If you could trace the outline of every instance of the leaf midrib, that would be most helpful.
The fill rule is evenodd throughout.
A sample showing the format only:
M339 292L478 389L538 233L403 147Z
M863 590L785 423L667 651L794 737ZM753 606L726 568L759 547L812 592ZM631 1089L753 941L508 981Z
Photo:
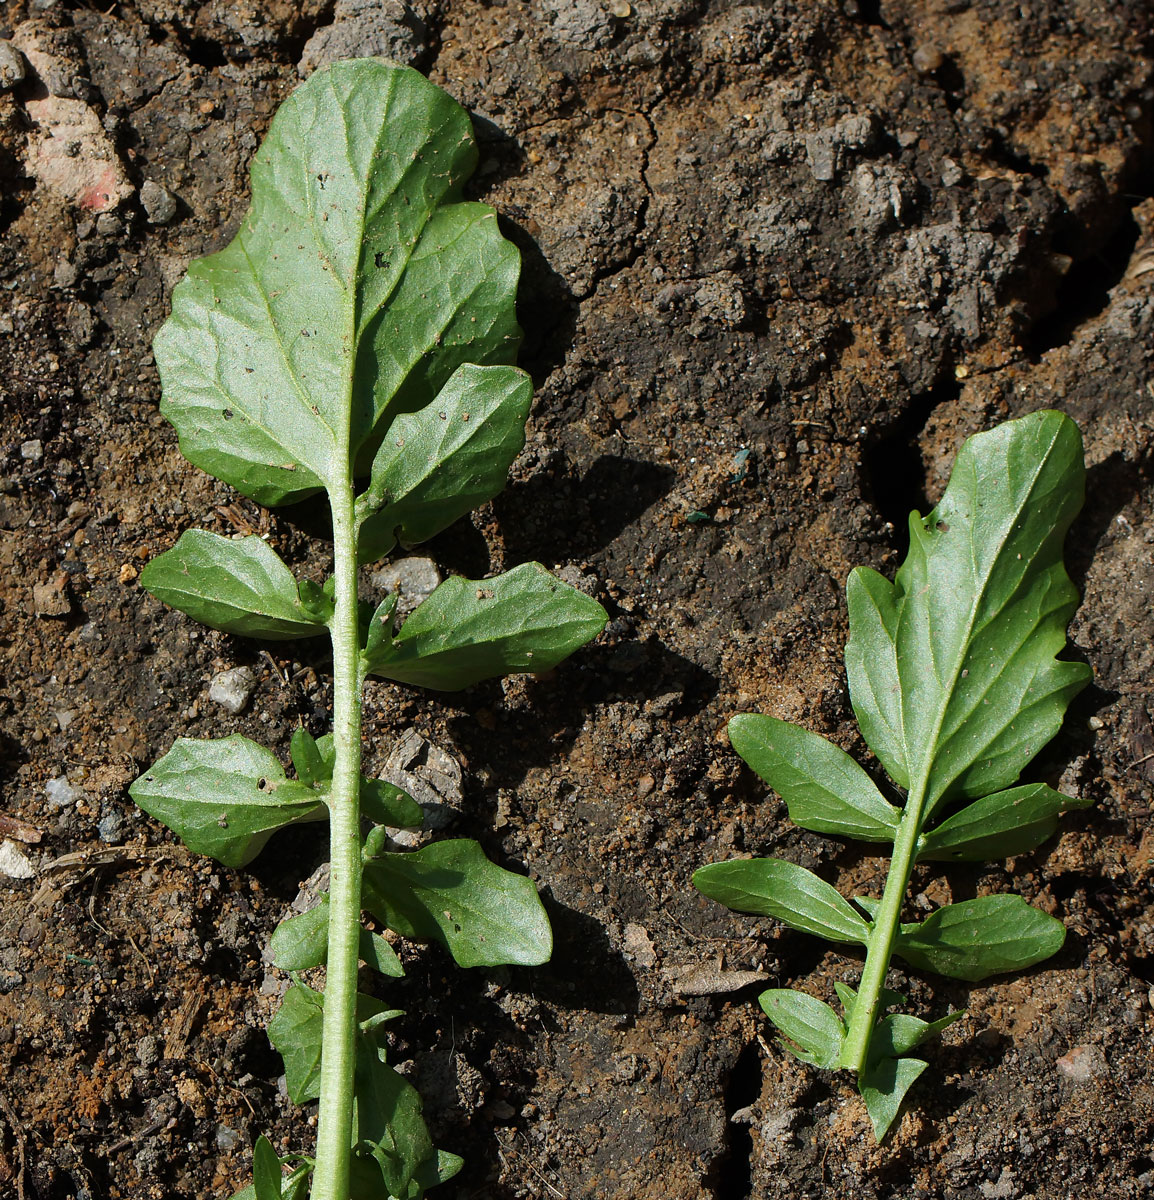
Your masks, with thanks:
M917 774L918 784L914 786L915 772L910 771L911 785L910 796L916 795L920 810L917 815L919 831L927 810L927 790L940 749L941 731L954 694L963 664L972 641L977 615L999 561L1016 523L1016 518L1009 522L997 545L997 552L990 558L991 566L971 601L964 639L960 643L960 651L951 671L947 689L943 690L944 702L938 708L923 767ZM1047 466L1060 430L1055 429L1044 452L1035 459L1036 464L1025 499L1018 507L1017 513L1021 513L1033 496L1040 476ZM910 748L906 739L906 691L901 687L900 696L902 719L903 745L908 766L910 763ZM906 593L898 620L899 632L906 602L913 593ZM973 531L976 521L971 519L969 540L972 554L974 547Z

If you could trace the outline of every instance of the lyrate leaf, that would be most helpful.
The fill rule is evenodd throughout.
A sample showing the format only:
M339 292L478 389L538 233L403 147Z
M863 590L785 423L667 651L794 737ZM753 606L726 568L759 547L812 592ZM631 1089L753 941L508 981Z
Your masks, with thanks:
M436 1152L422 1116L422 1102L416 1089L388 1065L382 1063L368 1047L362 1044L357 1050L355 1108L357 1146L360 1156L369 1155L377 1167L377 1185L383 1180L389 1196L404 1200L418 1200L425 1188L420 1181L422 1167L429 1162L436 1163ZM366 1199L379 1197L379 1190L375 1193L364 1192ZM351 1194L355 1197L361 1193L358 1187Z
M703 894L736 911L771 916L793 928L835 941L867 944L871 927L833 887L806 869L781 859L751 859L712 864L698 869L693 876L693 884Z
M845 1027L832 1008L819 999L806 993L788 989L770 989L759 995L759 1002L763 1010L784 1037L795 1045L788 1047L796 1057L819 1067L832 1068L837 1066L845 1033Z
M928 1065L924 1060L909 1057L903 1058L882 1057L870 1060L858 1075L858 1086L872 1124L875 1138L878 1142L882 1140L899 1111L903 1099L910 1088Z
M411 853L382 855L365 864L362 903L373 916L403 936L443 943L460 966L535 965L548 961L552 950L552 933L533 881L492 864L474 840L454 839L431 844Z
M526 563L504 574L484 580L447 579L408 618L395 638L364 654L367 672L400 682L441 690L458 690L485 679L518 672L544 673L601 632L608 616L597 602L555 578L538 563Z
M870 841L893 842L901 813L883 797L868 775L848 754L823 737L776 718L751 713L731 718L727 728L731 745L750 767L784 799L793 823L812 831Z
M322 994L299 982L294 982L287 990L280 1007L268 1023L268 1037L284 1061L286 1086L290 1096L297 1105L317 1098L320 1093L320 1068L322 1051L323 999Z
M140 584L157 599L214 628L245 636L273 640L292 640L324 634L326 616L303 604L296 580L284 562L262 538L253 534L238 541L205 531L195 530L183 533L173 548L150 561L141 572Z
M970 438L959 452L942 500L926 518L911 514L909 553L892 584L874 571L857 567L846 585L851 627L846 657L852 703L864 736L889 773L903 788L923 779L926 815L950 795L979 796L1013 785L1023 767L1057 731L1069 700L1090 680L1087 665L1057 660L1078 597L1062 562L1062 540L1083 499L1084 473L1081 439L1075 424L1058 412L1039 412Z
M1090 807L1092 800L1067 796L1043 784L1031 784L1009 789L977 800L921 836L918 856L920 860L967 861L996 860L1028 852L1042 843L1056 831L1058 815L1063 811Z
M452 99L416 72L375 58L339 62L318 72L283 103L252 166L252 206L233 241L223 251L193 263L173 294L172 313L153 344L164 389L162 411L176 427L185 458L264 504L277 505L311 494L344 473L343 446L369 462L385 416L427 405L461 364L511 363L519 338L512 305L520 266L517 251L499 232L492 209L460 200L460 187L477 161L468 116Z
M215 858L226 866L240 866L254 859L274 831L298 822L324 819L328 813L319 795L304 784L288 780L276 755L237 733L226 738L208 741L179 738L171 750L130 786L129 793L139 806L173 830L192 851Z
M923 922L902 925L894 943L894 952L918 968L970 982L977 982L993 974L1024 969L1051 956L1061 948L1066 932L1063 923L1033 907L1018 895L990 895L940 908Z
M328 897L324 896L316 905L304 912L282 921L275 928L270 940L270 946L275 966L286 971L304 971L323 965L327 957L327 946L329 911Z
M529 376L516 368L461 366L432 403L417 412L396 417L373 462L371 484L359 503L366 515L360 530L361 561L370 561L389 552L399 540L406 547L428 540L460 517L496 496L505 486L509 467L524 444L524 429L533 394Z

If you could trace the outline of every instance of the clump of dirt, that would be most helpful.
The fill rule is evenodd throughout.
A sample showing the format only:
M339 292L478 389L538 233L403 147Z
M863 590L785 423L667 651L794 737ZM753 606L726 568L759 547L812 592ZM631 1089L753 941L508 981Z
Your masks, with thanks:
M1154 1179L1150 983L1154 983L1152 567L1154 30L1143 0L881 0L629 0L425 0L256 5L153 0L104 7L33 0L7 6L0 38L0 386L4 407L0 520L4 871L0 943L0 1192L25 1200L224 1197L245 1181L256 1134L296 1147L309 1139L309 1116L288 1104L262 1028L284 982L262 954L269 932L325 853L314 832L290 831L248 872L193 859L130 804L125 785L177 737L243 733L282 750L297 723L323 733L331 697L321 648L270 649L196 627L137 588L138 568L188 527L260 531L301 570L320 577L327 557L312 513L268 514L186 464L161 418L150 341L186 263L224 244L246 208L246 168L274 109L303 73L336 55L386 52L420 66L471 109L483 153L473 192L495 206L524 256L525 364L539 385L528 444L505 495L428 547L442 570L485 574L533 557L565 570L610 608L607 634L550 678L485 685L446 700L372 683L366 704L370 753L382 766L400 733L413 727L463 766L458 830L539 881L557 931L554 963L533 971L459 972L433 948L408 948L394 1052L421 1088L439 1144L467 1156L454 1196L694 1199L775 1195L982 1198L1144 1195ZM761 978L827 990L858 966L772 924L731 916L692 892L689 874L705 861L774 849L831 876L880 877L885 865L792 827L724 742L726 718L753 709L800 721L860 752L842 672L845 574L859 562L891 571L903 552L905 513L936 498L965 435L1044 405L1069 411L1085 432L1091 487L1068 552L1084 597L1071 638L1096 675L1035 771L1097 801L1038 852L996 867L925 876L921 887L1016 890L1063 919L1071 932L1063 953L1030 973L980 987L902 977L917 1012L967 1006L970 1017L947 1031L892 1140L876 1148L848 1077L811 1072L770 1042L753 1000ZM212 677L238 665L252 670L252 697L233 715L209 698ZM46 142L62 113L81 124L68 145Z

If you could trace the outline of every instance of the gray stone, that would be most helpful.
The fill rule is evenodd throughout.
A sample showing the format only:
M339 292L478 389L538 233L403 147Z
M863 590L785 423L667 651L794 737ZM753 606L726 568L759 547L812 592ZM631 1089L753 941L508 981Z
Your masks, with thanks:
M428 597L443 580L434 560L423 556L411 556L390 562L371 576L371 583L374 588L383 593L399 592L397 616L404 617Z
M20 449L21 458L34 462L39 462L43 457L43 447L40 439L31 439L22 443Z
M256 675L250 667L241 666L222 671L215 675L211 681L208 698L232 714L239 714L246 706L256 686Z
M65 774L47 781L45 785L45 791L49 808L57 810L73 805L83 793L71 783Z
M428 50L428 29L419 16L401 0L336 0L332 23L321 28L306 42L297 71L303 78L327 63L343 59L363 57L384 57L411 66L419 62Z
M177 211L177 201L174 195L160 184L152 180L147 180L142 184L139 195L141 203L149 223L155 225L165 225L172 221Z
M24 80L26 73L25 61L20 52L8 40L0 40L0 91L9 90Z

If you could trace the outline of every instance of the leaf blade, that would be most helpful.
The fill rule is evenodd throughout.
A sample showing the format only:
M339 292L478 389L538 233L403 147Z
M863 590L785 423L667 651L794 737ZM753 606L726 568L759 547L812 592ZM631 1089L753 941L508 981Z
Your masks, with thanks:
M131 784L128 792L140 807L174 831L190 849L232 867L244 865L253 859L275 831L298 822L324 819L327 811L322 798L308 786L289 780L275 754L238 734L205 742L179 737L170 751Z
M403 936L443 943L460 966L538 965L549 960L552 950L552 935L548 920L532 880L501 868L489 860L475 841L462 838L432 843L412 853L383 855L365 864L363 906L379 920Z
M469 120L461 106L414 71L380 59L340 61L317 72L282 104L252 165L252 206L234 240L220 252L195 262L173 294L172 314L153 343L164 389L161 410L177 429L184 457L262 503L276 505L314 493L345 469L338 459L347 444L353 455L374 440L391 407L420 407L462 362L510 362L520 338L513 307L520 258L515 248L500 235L492 209L460 202L460 188L477 161Z
M793 928L839 942L868 944L870 926L834 888L806 869L780 859L752 859L716 863L697 869L692 878L693 885L705 895L735 910L774 917Z
M961 861L996 860L1027 852L1041 844L1056 831L1058 814L1067 810L1089 807L1093 801L1064 795L1043 784L1030 784L999 792L976 800L921 836L918 860Z
M377 652L364 655L367 671L399 682L441 690L458 690L487 678L515 673L547 671L600 633L608 616L597 602L557 579L537 563L526 563L501 575L480 581L454 577L445 581L409 616L394 640L379 642Z
M846 1030L844 1024L829 1005L807 993L789 989L768 989L759 996L759 1004L782 1036L794 1045L788 1047L795 1056L813 1065L829 1069L837 1066Z
M792 822L804 828L818 832L870 841L893 841L901 813L883 797L861 766L844 751L821 736L779 719L755 714L746 714L732 718L728 725L730 744L752 769L786 801Z
M244 636L274 640L292 640L324 634L327 625L302 605L295 577L276 553L260 536L252 535L236 541L201 529L184 532L173 548L151 560L140 573L140 584L155 598L213 628Z
M909 552L892 585L873 572L857 568L846 585L851 624L846 659L853 705L864 735L891 775L904 786L924 777L927 813L951 795L979 796L1012 785L1029 759L1056 733L1070 698L1089 680L1087 666L1057 659L1078 597L1062 563L1062 541L1082 501L1084 485L1081 439L1075 424L1059 412L1043 411L970 438L960 449L943 499L926 519L911 514Z
M978 982L994 974L1024 969L1051 956L1062 947L1066 931L1063 923L1038 910L1016 895L991 895L942 907L921 923L903 925L895 937L894 952L918 968L969 982Z

